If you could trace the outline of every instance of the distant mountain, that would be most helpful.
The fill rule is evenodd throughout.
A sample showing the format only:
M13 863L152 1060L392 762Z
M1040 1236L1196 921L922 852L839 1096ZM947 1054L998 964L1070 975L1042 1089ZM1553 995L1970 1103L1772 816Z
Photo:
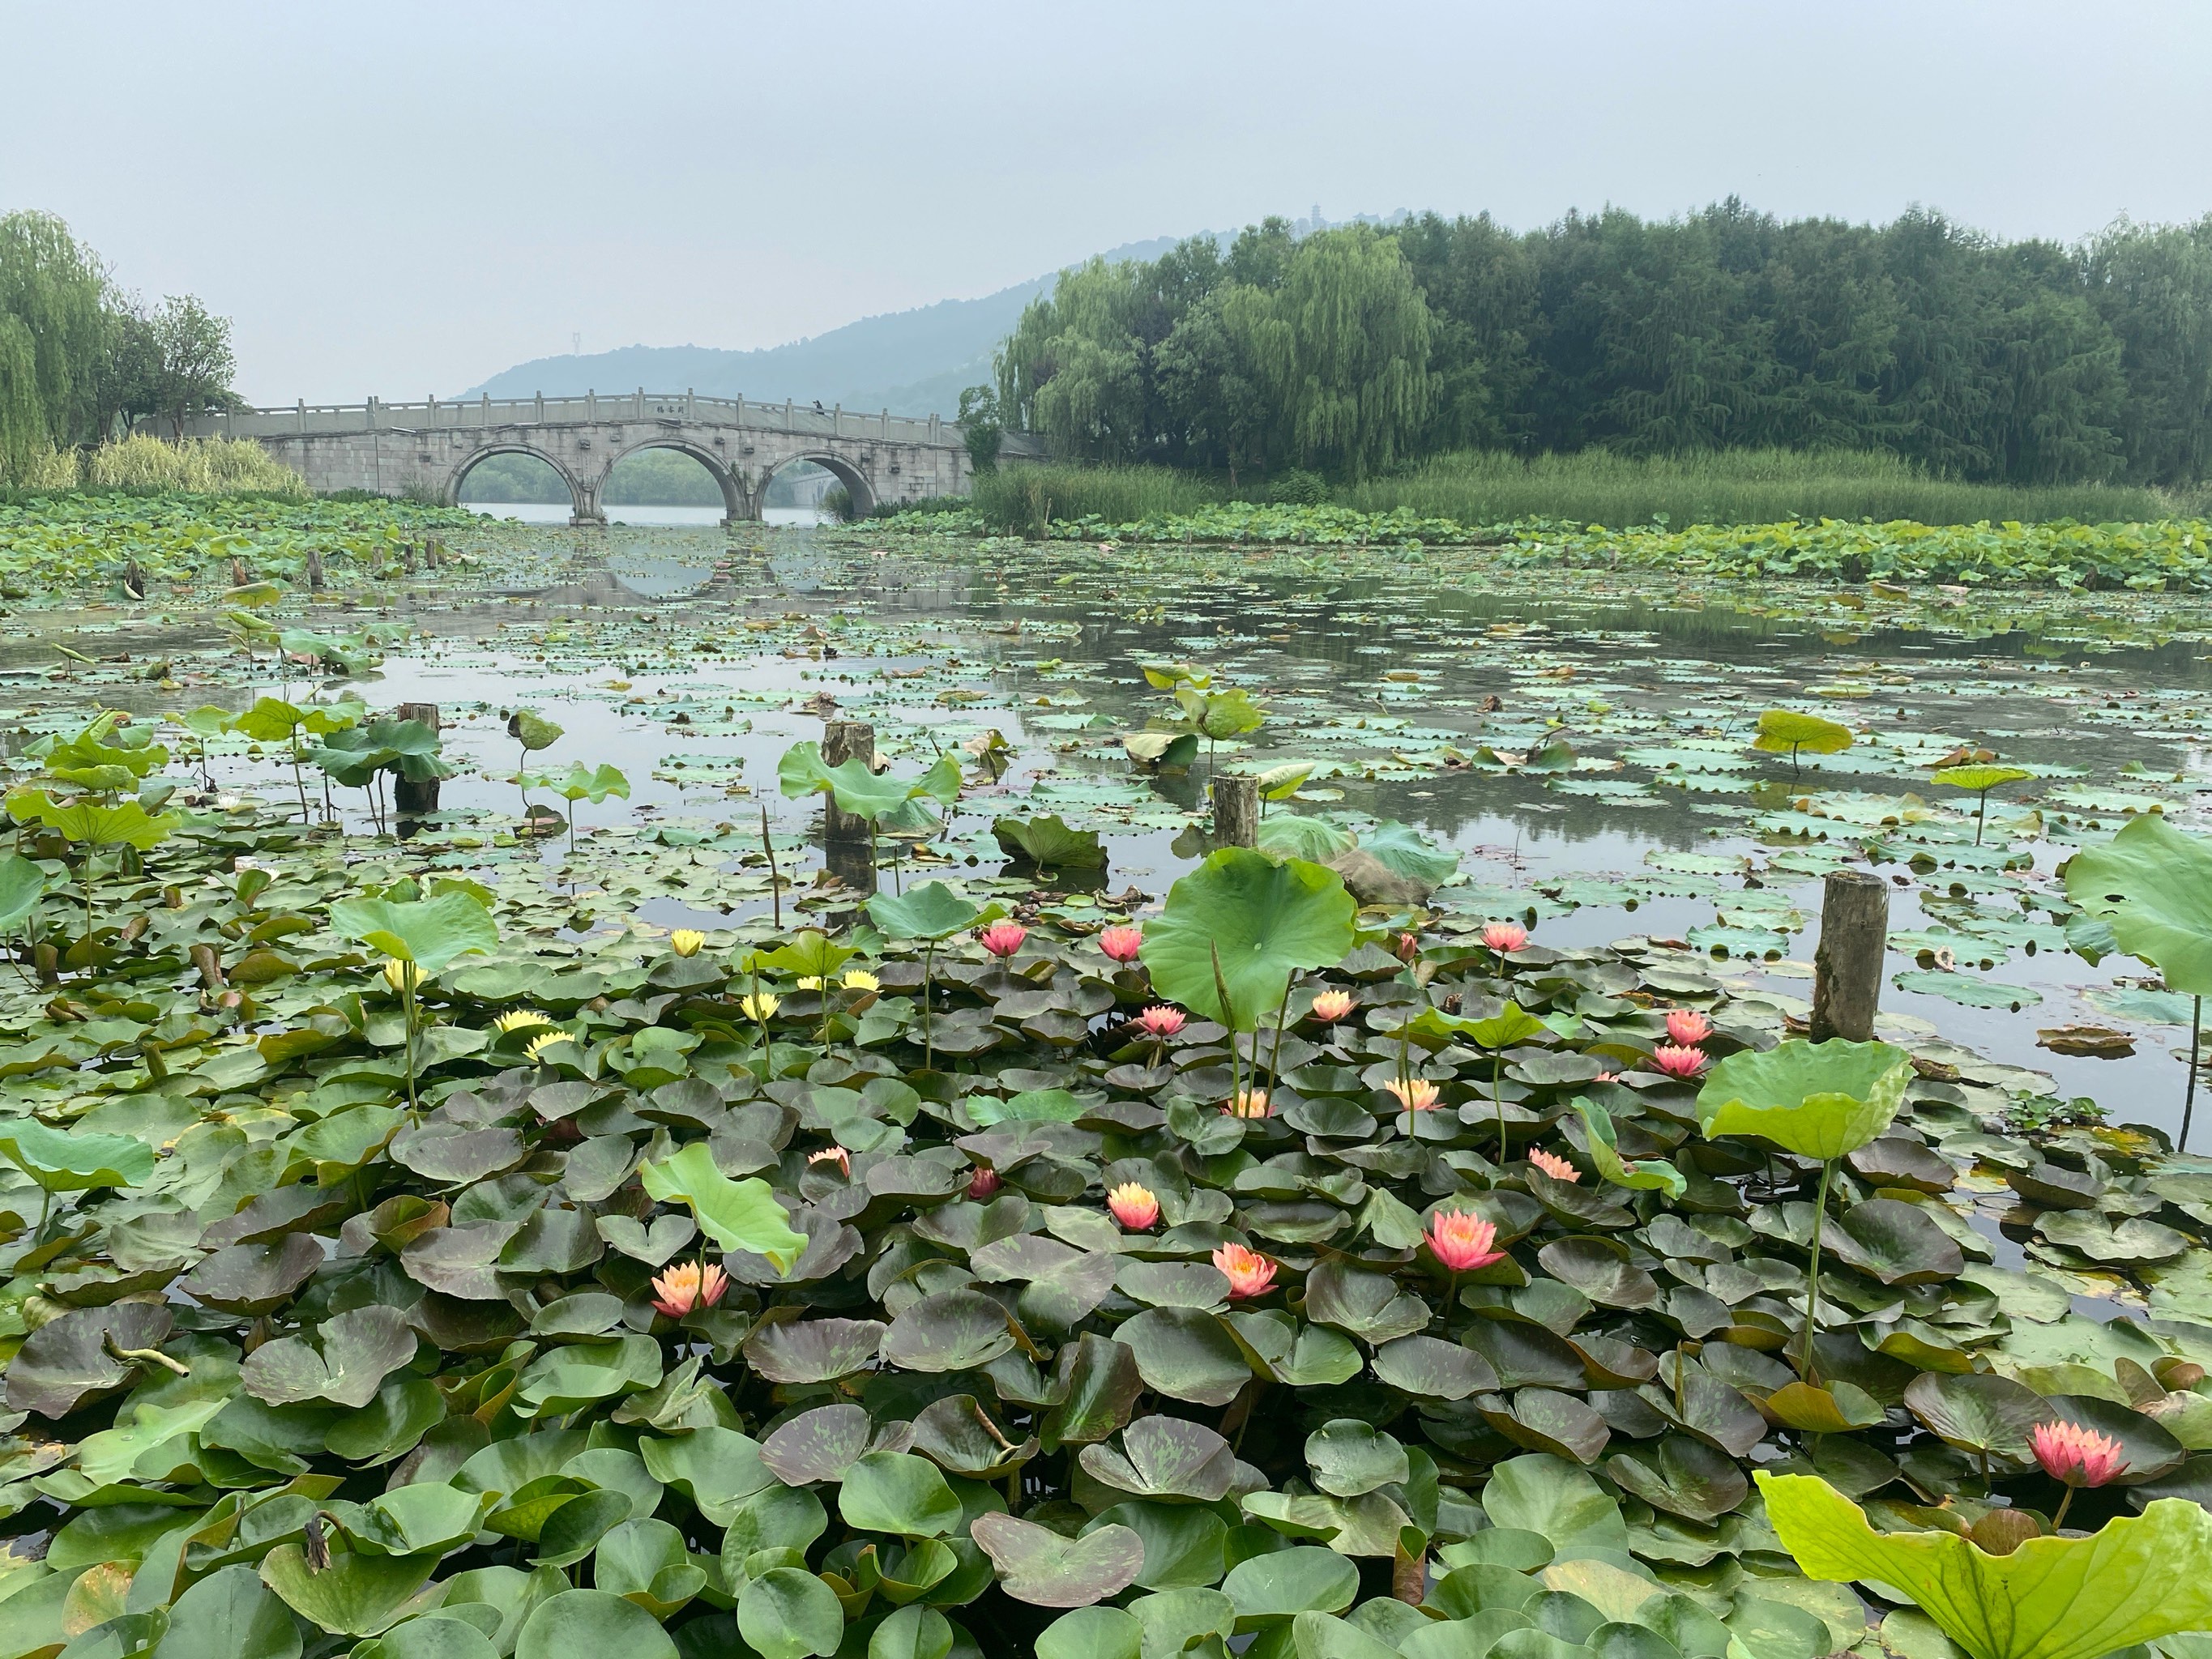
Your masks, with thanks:
M946 301L914 310L871 317L808 339L763 349L731 350L691 345L668 347L633 346L601 353L544 357L497 374L460 396L526 397L603 392L692 390L708 395L780 402L786 398L866 411L887 408L896 414L955 416L961 390L991 379L991 357L1030 301L1050 289L1056 272L973 300ZM1110 261L1157 258L1177 239L1161 238L1115 248L1103 256Z

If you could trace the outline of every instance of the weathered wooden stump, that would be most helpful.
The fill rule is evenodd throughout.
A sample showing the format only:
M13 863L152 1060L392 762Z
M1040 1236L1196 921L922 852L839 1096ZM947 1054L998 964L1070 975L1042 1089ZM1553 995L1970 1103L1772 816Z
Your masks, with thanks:
M439 811L441 785L437 779L418 783L402 777L394 778L393 799L397 814L402 819L417 818ZM441 712L437 704L423 702L408 702L398 705L395 712L396 719L418 720L435 732L441 729Z
M825 795L823 822L825 866L845 886L864 894L872 894L877 890L874 830L871 822L839 808L833 797ZM833 768L855 758L872 767L875 751L872 725L864 721L828 720L821 748L824 763Z
M1210 787L1213 816L1213 838L1217 846L1256 847L1259 820L1259 797L1256 780L1249 776L1231 775L1214 777Z
M1820 936L1814 955L1814 988L1808 1035L1814 1042L1838 1037L1855 1042L1872 1041L1885 967L1890 887L1880 876L1868 872L1835 871L1826 877Z

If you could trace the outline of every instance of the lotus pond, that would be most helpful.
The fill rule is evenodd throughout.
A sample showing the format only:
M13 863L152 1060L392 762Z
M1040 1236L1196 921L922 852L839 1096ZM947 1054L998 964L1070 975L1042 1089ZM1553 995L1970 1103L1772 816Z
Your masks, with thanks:
M2190 1659L2212 1620L2212 1162L2179 1150L2195 999L2212 986L2200 813L2212 608L2183 597L1697 582L1416 550L1028 546L880 531L573 534L434 512L267 506L203 531L156 512L6 526L15 636L0 658L13 854L1 861L0 1352L7 1355L0 1659L801 1656L1601 1659L2091 1659L2144 1643ZM1875 1043L1805 1040L1821 878L1848 867L1891 884L1891 955ZM1256 850L1211 844L1207 783L1252 774L1265 800ZM868 722L883 770L823 756L829 720Z

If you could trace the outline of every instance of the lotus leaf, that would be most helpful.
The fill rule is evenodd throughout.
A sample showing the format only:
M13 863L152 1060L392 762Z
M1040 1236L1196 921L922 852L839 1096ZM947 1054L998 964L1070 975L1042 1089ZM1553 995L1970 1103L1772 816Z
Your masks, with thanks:
M1333 965L1352 948L1355 903L1335 873L1297 860L1278 861L1250 849L1227 847L1172 886L1163 915L1146 928L1141 956L1160 994L1240 1030L1250 1030L1282 1004L1292 973ZM1224 1012L1217 982L1217 964L1231 1004Z
M2154 1499L2141 1516L2114 1519L2089 1537L2031 1537L2008 1554L1989 1555L1966 1539L1945 1531L1877 1533L1859 1507L1816 1477L1761 1473L1756 1477L1771 1523L1802 1571L1816 1579L1875 1581L1903 1592L1974 1659L2090 1659L2212 1622L2212 1514L2183 1499Z

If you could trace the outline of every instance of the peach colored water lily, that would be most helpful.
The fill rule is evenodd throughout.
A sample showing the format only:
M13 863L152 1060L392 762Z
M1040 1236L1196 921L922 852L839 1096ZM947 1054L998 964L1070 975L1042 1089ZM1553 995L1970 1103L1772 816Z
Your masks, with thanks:
M840 1145L817 1150L808 1154L807 1161L810 1166L834 1163L847 1179L850 1178L851 1170L849 1152Z
M1702 1073L1710 1062L1710 1057L1698 1048L1666 1042L1655 1048L1652 1058L1658 1069L1669 1077L1685 1080L1694 1079Z
M1277 1263L1243 1245L1231 1243L1221 1246L1212 1254L1212 1264L1229 1279L1229 1295L1232 1300L1249 1299L1263 1294L1271 1287L1277 1270Z
M1264 1119L1272 1115L1273 1111L1267 1091L1260 1089L1244 1088L1237 1090L1223 1109L1228 1115L1246 1119Z
M1677 1009L1669 1011L1666 1017L1666 1027L1670 1042L1679 1046L1697 1046L1712 1035L1713 1028L1709 1018L1700 1011Z
M1102 951L1112 960L1125 964L1136 961L1139 953L1142 942L1142 929L1135 925L1124 924L1106 927L1098 936L1097 942Z
M1509 922L1492 922L1485 926L1481 935L1482 942L1488 948L1501 954L1520 950L1527 944L1528 937L1528 930L1519 924Z
M1555 1181L1569 1183L1578 1182L1581 1172L1576 1166L1565 1159L1541 1148L1531 1149L1529 1155L1530 1162L1539 1170Z
M1334 1024L1342 1020L1352 1009L1355 1000L1350 994L1342 990L1332 989L1320 994L1314 999L1311 1007L1312 1017L1326 1024Z
M1018 922L1000 921L986 927L976 937L987 951L1002 959L1010 958L1019 951L1027 937L1027 929Z
M1159 1218L1160 1208L1157 1196L1148 1188L1136 1182L1126 1182L1113 1188L1107 1194L1107 1204L1110 1212L1123 1228L1132 1231L1145 1231L1154 1225Z
M1440 1211L1433 1214L1425 1239L1438 1261L1455 1273L1477 1270L1502 1259L1504 1253L1492 1248L1497 1232L1494 1222L1468 1212Z
M727 1279L721 1267L694 1261L678 1264L653 1279L655 1310L673 1319L682 1319L699 1307L713 1308L720 1302L727 1287Z
M1437 1106L1440 1094L1439 1085L1429 1079L1415 1079L1404 1082L1393 1080L1383 1085L1385 1091L1394 1096L1404 1109L1417 1112L1431 1110Z

